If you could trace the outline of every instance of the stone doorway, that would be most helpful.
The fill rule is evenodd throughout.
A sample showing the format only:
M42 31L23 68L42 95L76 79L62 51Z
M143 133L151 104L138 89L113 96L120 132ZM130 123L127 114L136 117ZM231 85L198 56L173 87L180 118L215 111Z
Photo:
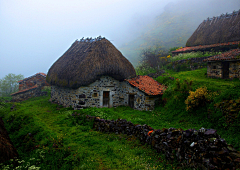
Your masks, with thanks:
M223 73L222 78L224 79L228 79L229 77L229 62L222 62L222 71Z
M131 108L134 108L134 95L133 94L129 94L129 98L128 103Z
M109 91L103 91L103 107L109 107Z

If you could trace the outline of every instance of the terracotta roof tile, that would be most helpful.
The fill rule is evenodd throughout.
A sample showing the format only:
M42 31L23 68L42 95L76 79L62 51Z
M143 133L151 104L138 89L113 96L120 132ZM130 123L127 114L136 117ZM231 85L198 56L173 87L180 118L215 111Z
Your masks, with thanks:
M128 82L133 86L137 87L140 90L144 92L149 95L162 95L164 91L166 88L165 86L159 83L150 77L145 75L146 76L138 76L131 79L124 79Z
M44 73L41 72L37 73L35 75L31 76L17 82L19 83L23 81L31 78L38 75L41 75L45 77L48 76Z
M230 50L219 55L214 56L206 59L202 61L211 61L226 60L236 60L236 59L240 60L240 49L233 49L231 50Z
M14 95L19 93L28 91L29 90L34 89L38 87L37 85L31 87L30 88L19 91L15 93L13 93L10 95Z
M202 45L189 47L185 47L175 51L172 51L172 53L184 52L189 51L196 51L202 49L203 49L211 47L226 46L235 45L240 43L240 41L235 41L233 42L222 43L207 45Z

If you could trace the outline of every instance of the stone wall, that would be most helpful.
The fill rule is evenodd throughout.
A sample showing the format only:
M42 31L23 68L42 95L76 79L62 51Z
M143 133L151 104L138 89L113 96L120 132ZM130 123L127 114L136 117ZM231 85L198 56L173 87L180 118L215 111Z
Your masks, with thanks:
M170 63L172 63L172 67L173 69L177 67L179 65L187 64L188 66L188 68L192 69L190 70L195 70L201 68L206 68L206 62L202 61L205 59L212 57L213 56L206 56L208 57L203 57L199 58L198 56L198 58L194 58L179 60L172 62Z
M223 78L223 66L222 62L218 61L214 62L208 62L207 67L207 76L213 78ZM229 77L230 79L235 78L239 78L240 80L240 61L229 61Z
M75 112L71 115L77 118L81 116L89 121L93 121L93 128L98 131L106 133L125 134L132 138L134 137L140 140L143 145L147 144L151 146L155 150L159 153L163 153L168 160L177 160L179 165L185 168L200 169L206 170L211 169L236 169L240 168L240 152L236 150L233 146L228 144L220 135L218 135L216 129L208 129L202 128L198 130L192 129L185 130L172 128L154 129L148 125L144 125L134 124L129 121L121 119L116 120L105 120L98 117L86 115L81 115Z
M230 62L229 65L229 78L239 78L240 81L240 61L232 61L234 62Z
M156 100L159 100L160 96L155 97L146 95L145 93L141 91L137 88L132 86L126 81L120 82L111 77L107 76L103 76L98 80L94 81L96 82L89 84L91 85L81 87L77 89L73 89L54 86L51 87L51 97L50 101L57 102L65 107L69 107L71 106L75 109L79 109L89 107L95 107L99 108L106 107L115 107L123 105L125 106L129 105L129 95L134 95L134 109L143 110L153 110ZM109 106L103 106L103 92L108 90L109 94Z
M36 97L40 96L47 95L47 92L41 92L41 86L34 88L24 91L17 93L12 95L12 102L19 102L25 100L26 100L32 97Z
M207 76L213 78L222 78L222 63L220 62L208 62L207 67Z

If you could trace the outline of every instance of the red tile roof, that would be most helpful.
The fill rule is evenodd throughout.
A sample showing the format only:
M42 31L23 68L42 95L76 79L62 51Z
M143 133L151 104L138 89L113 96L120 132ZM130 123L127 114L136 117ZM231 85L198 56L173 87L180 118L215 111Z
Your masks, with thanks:
M159 83L152 78L148 76L138 76L136 77L135 77L131 79L124 79L128 82L133 86L137 87L140 90L144 92L149 95L162 95L164 91L166 88L165 86Z
M44 73L39 72L39 73L34 74L36 75L31 76L17 82L19 83L23 81L31 78L38 75L41 75L45 77L48 76Z
M219 55L214 56L206 59L202 61L211 61L226 60L236 60L236 59L240 60L240 49L233 49L231 50L230 50Z
M19 91L11 94L12 95L19 94L17 93L25 92L29 90L34 89L38 87L37 85L31 87L30 88Z
M232 42L222 43L207 45L202 45L190 47L185 47L175 51L172 51L172 53L184 52L191 51L196 51L198 50L212 47L225 46L235 45L240 43L240 41L236 41Z

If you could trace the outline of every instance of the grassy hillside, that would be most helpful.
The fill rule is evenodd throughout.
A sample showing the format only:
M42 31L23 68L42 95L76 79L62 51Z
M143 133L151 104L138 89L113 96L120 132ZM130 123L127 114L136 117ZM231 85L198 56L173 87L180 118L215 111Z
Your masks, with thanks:
M81 118L76 118L71 115L75 112L81 115L87 115L98 116L104 119L116 119L121 118L136 124L146 124L151 126L155 129L170 128L170 127L181 128L185 130L190 128L199 129L202 127L216 129L218 134L227 141L228 144L232 144L239 152L240 148L240 134L239 130L240 122L238 106L240 105L240 80L231 80L213 79L207 78L205 74L207 70L204 68L193 71L187 71L179 72L167 71L164 76L156 77L156 80L169 86L163 97L163 102L152 111L138 111L128 107L106 108L90 108L76 111L69 108L65 108L49 102L50 94L48 90L48 96L35 98L19 103L1 103L2 107L0 113L3 118L7 130L12 140L20 155L19 162L14 164L8 161L9 170L21 165L23 170L29 167L39 167L42 169L149 169L180 169L177 161L172 163L165 160L163 155L155 153L150 147L141 145L134 137L129 137L124 135L106 134L92 130L92 122L88 122ZM195 91L196 89L206 86L210 95L215 91L215 96L211 100L200 107L196 107L191 111L187 111L185 101L189 95L189 90ZM229 113L224 111L230 108L235 111L231 112L232 120L229 119ZM222 110L218 107L223 101L229 105L222 105ZM189 87L185 80L188 82L193 81ZM11 110L12 105L16 106Z
M203 2L202 1L198 1L182 0L177 3L170 6L161 14L157 16L155 20L151 24L147 25L139 35L133 40L124 44L119 48L123 55L127 57L131 63L135 66L138 64L140 57L141 50L148 48L161 47L168 49L174 47L181 47L185 46L186 42L201 23L209 17L218 16L222 14L222 13L231 12L234 10L238 10L239 5L235 0L231 0L227 2L223 0L211 0Z

